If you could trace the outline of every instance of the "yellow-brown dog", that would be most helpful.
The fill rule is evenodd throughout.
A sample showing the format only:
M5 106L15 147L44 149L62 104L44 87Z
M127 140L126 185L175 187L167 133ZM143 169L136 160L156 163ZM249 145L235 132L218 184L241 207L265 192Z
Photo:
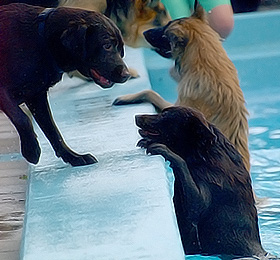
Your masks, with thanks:
M222 132L232 143L242 156L247 170L250 171L250 159L248 145L248 122L247 120L248 112L246 108L243 93L240 87L236 68L228 57L222 45L218 34L209 26L202 8L198 6L194 14L189 18L184 18L172 21L163 27L149 30L143 34L147 40L155 49L159 54L165 57L174 59L178 83L178 98L175 105L195 108L201 111L209 121L218 127ZM174 105L166 101L155 92L151 90L147 90L140 93L120 97L113 103L116 105L144 102L150 102L159 110Z

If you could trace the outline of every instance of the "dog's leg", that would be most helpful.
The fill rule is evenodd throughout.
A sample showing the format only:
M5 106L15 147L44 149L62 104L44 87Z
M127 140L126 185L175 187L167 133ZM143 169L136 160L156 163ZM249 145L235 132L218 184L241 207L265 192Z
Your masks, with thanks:
M166 146L162 144L154 143L147 148L147 153L154 155L162 155L165 159L169 161L175 177L174 188L174 195L173 199L176 216L183 246L186 254L193 253L199 253L201 250L201 246L198 231L198 223L202 212L206 210L209 204L210 192L206 187L197 186L192 177L185 161L179 156L173 152Z
M78 166L96 163L98 161L90 154L80 155L71 150L64 141L53 119L47 98L47 94L46 92L27 102L26 104L30 110L36 121L50 142L58 157L61 157L65 162L69 162L73 166Z
M173 152L166 146L162 144L156 143L152 143L154 144L149 145L147 149L147 153L154 155L162 155L166 160L170 162L170 166L173 170L174 175L181 187L184 198L184 204L186 204L186 208L190 211L193 221L197 220L200 214L207 206L206 194L207 190L201 190L201 187L198 188L192 177L190 173L187 165L184 159L183 159L178 155Z
M159 94L154 91L150 90L144 90L144 91L134 94L130 94L119 97L113 102L113 105L125 105L130 104L147 103L151 103L157 110L161 111L165 108L172 106L173 106L173 104L168 102L162 98Z
M39 160L40 154L41 152L39 144L37 140L35 132L34 132L32 124L28 116L22 111L20 107L11 100L6 92L5 92L2 87L2 91L0 91L0 96L1 98L0 103L0 107L3 111L9 118L17 130L20 138L21 146L21 152L23 156L28 162L36 164Z

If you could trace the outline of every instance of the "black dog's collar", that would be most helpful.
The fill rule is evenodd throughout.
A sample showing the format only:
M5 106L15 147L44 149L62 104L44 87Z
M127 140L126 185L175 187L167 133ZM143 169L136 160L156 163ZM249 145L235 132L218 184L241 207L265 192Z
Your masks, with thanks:
M54 8L45 8L38 16L37 18L39 22L38 28L38 32L41 37L44 37L45 23L46 20L50 14L52 12L56 9Z
M56 8L45 8L38 16L37 18L39 23L38 26L38 31L39 35L43 38L45 37L45 24L46 20L49 16L55 9ZM58 65L55 62L55 70L60 74L64 73L64 71L60 69Z

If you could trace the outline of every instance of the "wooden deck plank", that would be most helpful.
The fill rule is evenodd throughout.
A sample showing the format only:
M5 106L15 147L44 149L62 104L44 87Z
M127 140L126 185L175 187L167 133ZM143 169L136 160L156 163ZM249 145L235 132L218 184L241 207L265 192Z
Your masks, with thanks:
M24 215L26 183L26 176L28 169L28 164L19 156L14 156L20 152L19 143L19 138L14 127L3 113L0 112L0 260L19 260L19 255Z

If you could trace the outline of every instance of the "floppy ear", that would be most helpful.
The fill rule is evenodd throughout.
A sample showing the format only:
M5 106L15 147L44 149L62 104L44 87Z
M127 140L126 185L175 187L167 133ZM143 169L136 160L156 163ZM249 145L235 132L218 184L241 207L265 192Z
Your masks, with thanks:
M203 8L200 4L197 4L194 12L192 15L192 17L194 17L201 20L205 22L207 22L206 14Z
M196 132L199 142L204 146L206 145L215 143L217 139L217 137L214 133L210 124L209 126L207 122L203 117L202 120L198 117L195 117L193 118L194 122L194 131Z
M75 56L85 58L86 54L86 47L85 49L86 41L86 34L88 27L88 26L84 24L81 24L77 25L77 24L70 27L63 32L60 38L62 45L71 53Z

